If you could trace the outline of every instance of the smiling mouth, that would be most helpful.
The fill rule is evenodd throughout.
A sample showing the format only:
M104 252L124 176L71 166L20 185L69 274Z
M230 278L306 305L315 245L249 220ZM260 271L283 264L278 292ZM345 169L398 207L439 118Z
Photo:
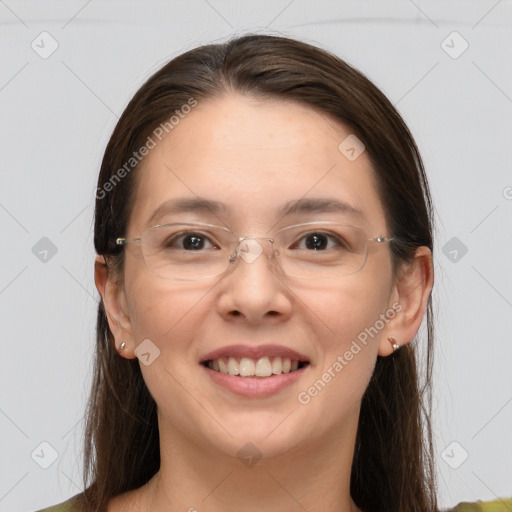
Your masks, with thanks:
M303 361L293 360L289 358L275 357L265 357L256 359L247 357L235 358L237 357L223 357L213 360L208 360L200 363L211 370L231 376L261 378L268 378L274 376L291 373L301 370L309 366L309 361Z

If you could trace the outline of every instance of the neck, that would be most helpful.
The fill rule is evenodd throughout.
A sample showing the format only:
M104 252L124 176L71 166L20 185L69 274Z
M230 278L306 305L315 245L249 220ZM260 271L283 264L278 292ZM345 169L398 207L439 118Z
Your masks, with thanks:
M245 444L245 463L235 455L231 456L207 444L198 444L159 419L161 458L160 470L141 490L138 510L156 512L184 511L193 512L223 512L234 510L276 512L286 510L306 510L310 512L361 512L352 501L350 494L350 477L358 414L353 419L319 439L310 440L306 446L292 446L287 452L271 457L265 457L265 439L257 447ZM262 458L253 457L260 453L261 446Z

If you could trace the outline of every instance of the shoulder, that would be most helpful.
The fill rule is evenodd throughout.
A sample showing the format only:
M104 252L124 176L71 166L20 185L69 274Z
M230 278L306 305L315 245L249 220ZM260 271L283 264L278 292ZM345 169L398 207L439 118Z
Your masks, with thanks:
M35 512L79 512L75 505L75 501L78 495L76 495L59 504L54 505L37 511Z
M512 511L512 498L501 498L493 501L478 501L473 503L467 502L462 502L458 504L452 509L447 512L507 512Z

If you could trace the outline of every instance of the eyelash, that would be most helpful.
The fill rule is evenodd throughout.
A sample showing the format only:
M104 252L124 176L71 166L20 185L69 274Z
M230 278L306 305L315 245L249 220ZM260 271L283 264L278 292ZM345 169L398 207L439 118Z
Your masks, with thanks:
M296 245L304 240L309 236L313 235L317 235L326 237L332 240L339 246L343 248L347 248L347 242L338 236L334 234L321 231L311 231L301 235L301 237L292 245ZM185 232L187 233L173 235L171 239L166 240L164 244L166 248L170 247L172 243L176 243L178 241L187 237L194 236L207 240L213 245L211 240L209 236L203 233L199 232Z

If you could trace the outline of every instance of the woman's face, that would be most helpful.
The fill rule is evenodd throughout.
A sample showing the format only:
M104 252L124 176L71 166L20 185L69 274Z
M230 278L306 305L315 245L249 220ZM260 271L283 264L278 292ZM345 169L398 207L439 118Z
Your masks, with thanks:
M386 336L393 336L393 326L397 316L395 287L388 244L369 243L367 264L358 273L330 279L304 279L284 276L272 271L272 262L262 255L250 263L240 258L225 276L197 281L181 281L162 278L147 270L137 244L126 246L124 285L119 302L125 314L123 337L135 347L144 340L157 357L149 365L141 364L142 375L158 406L161 432L188 438L204 449L219 450L234 457L250 441L265 456L271 457L309 446L341 432L355 432L361 399L369 381L378 354L387 355L392 351ZM295 224L324 220L353 224L364 228L368 237L389 236L383 209L377 193L369 160L365 152L351 162L338 148L351 131L307 106L290 102L251 99L231 94L220 100L200 103L146 156L139 171L137 191L126 236L137 237L149 226L179 221L198 222L227 226L240 236L268 237L279 228ZM275 355L290 349L304 356L310 363L293 377L221 377L232 384L220 383L219 373L201 364L209 353L232 345L243 345L238 350L227 348L238 358L265 344L271 364ZM284 204L303 199L328 199L342 201L361 211L361 215L342 211L301 211L284 217L279 211ZM190 211L152 215L162 203L172 200L198 197L224 204L226 212ZM286 385L273 389L270 379L281 379ZM270 254L268 242L260 241L265 256ZM242 389L258 387L250 397Z

